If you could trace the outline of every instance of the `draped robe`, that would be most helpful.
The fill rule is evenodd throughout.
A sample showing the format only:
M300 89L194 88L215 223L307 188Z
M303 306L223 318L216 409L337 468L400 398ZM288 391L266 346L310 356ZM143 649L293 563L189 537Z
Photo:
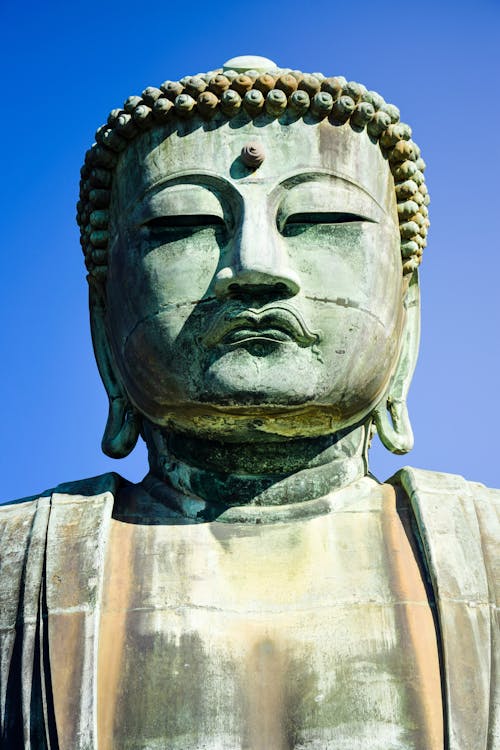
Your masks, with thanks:
M59 487L53 491L0 508L0 749L69 750L60 737L71 736L71 750L98 750L98 646L106 549L109 537L114 501L125 481L113 473ZM427 572L436 604L438 640L441 650L441 672L446 740L448 750L497 750L500 742L499 639L496 604L498 595L497 547L500 534L497 509L500 493L457 476L404 468L388 481L409 499L423 564ZM72 612L71 628L57 626L62 613ZM64 685L78 684L80 689L65 696ZM73 655L65 663L64 653Z

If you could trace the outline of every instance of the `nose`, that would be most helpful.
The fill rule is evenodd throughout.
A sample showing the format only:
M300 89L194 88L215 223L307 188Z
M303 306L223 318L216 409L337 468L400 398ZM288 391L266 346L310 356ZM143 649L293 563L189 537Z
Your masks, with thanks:
M230 248L226 265L217 272L215 279L215 293L219 298L245 296L276 296L281 298L295 296L300 290L299 276L290 268L286 251L273 221L267 218L265 211L251 211L247 210Z

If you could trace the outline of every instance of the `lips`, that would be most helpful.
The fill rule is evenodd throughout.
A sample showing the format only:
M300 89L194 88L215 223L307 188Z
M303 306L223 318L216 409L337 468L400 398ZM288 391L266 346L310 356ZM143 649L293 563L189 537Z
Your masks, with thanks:
M296 339L291 334L278 328L264 328L258 327L250 328L242 327L231 330L227 335L223 337L222 343L235 346L242 343L251 341L256 342L260 341L281 342L285 342Z
M232 346L250 341L269 341L277 343L293 341L302 347L310 346L319 342L321 336L319 331L315 332L309 328L299 312L282 303L278 305L274 303L259 309L239 309L222 311L215 319L209 327L203 339L203 343L208 347L224 344Z

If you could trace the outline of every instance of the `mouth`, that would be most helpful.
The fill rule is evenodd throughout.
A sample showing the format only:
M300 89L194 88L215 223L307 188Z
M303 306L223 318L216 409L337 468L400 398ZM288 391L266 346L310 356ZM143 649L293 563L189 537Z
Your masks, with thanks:
M282 343L293 341L294 337L288 332L279 328L250 328L243 327L234 329L224 336L221 343L234 347L241 344L250 342L253 343L263 342Z
M311 346L318 343L321 338L321 333L310 329L298 311L282 303L278 305L274 303L259 309L245 309L227 310L218 315L208 329L202 341L208 346L224 345L235 347L246 342L264 342L281 343L294 342L302 347Z

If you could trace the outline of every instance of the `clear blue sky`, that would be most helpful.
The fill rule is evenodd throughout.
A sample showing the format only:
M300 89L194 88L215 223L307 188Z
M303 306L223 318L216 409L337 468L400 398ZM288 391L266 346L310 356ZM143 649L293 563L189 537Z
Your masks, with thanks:
M251 3L143 2L3 2L0 11L2 43L0 128L2 132L0 299L2 314L0 390L4 399L0 499L5 500L34 493L61 482L113 470L137 481L147 470L143 447L121 462L108 459L99 450L108 405L93 361L87 318L86 282L74 216L80 164L97 126L128 96L164 80L215 68L237 53L267 55L281 65L333 75L342 74L375 89L401 109L403 120L411 124L428 166L427 179L432 198L430 239L422 267L423 319L421 355L408 402L417 444L409 457L392 457L378 444L372 452L372 469L382 480L404 464L458 473L493 486L500 486L497 452L499 416L499 257L498 183L500 168L498 128L500 117L498 38L500 33L499 1L391 3L312 0L302 3L255 0Z

